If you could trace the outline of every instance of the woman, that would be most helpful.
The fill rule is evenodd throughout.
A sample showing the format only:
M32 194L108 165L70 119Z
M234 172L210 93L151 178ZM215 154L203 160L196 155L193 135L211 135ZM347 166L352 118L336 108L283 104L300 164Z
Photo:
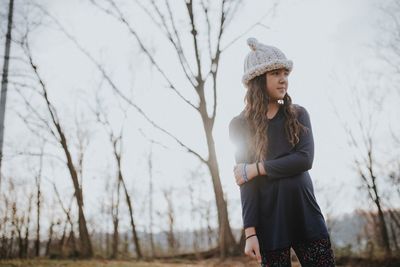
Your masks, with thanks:
M236 165L234 171L236 182L240 187L242 207L242 214L246 237L245 254L259 260L262 266L291 266L290 248L293 248L303 267L320 266L326 267L335 266L334 257L325 221L314 195L313 185L308 170L312 167L314 152L313 138L309 115L305 108L293 103L288 93L288 76L292 69L293 63L277 48L259 43L256 39L250 38L247 42L251 49L245 60L243 82L247 90L245 98L245 109L230 122L229 129L230 138L237 148L235 155Z

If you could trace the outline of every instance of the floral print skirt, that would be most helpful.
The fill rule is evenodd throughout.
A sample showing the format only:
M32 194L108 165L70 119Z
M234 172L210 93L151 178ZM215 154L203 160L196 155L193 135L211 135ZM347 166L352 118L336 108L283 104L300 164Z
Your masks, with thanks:
M302 267L335 267L335 261L333 251L331 247L331 243L329 237L327 238L319 239L293 245L292 247L296 254L300 262ZM262 260L261 267L291 267L290 247L271 251L261 251Z

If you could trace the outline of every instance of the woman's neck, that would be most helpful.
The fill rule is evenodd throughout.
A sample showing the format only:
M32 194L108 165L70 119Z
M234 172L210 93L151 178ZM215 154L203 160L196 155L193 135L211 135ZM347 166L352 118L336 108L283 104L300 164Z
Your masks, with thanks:
M268 105L268 110L275 111L279 109L280 105L277 101L273 101L275 102L270 102Z
M271 101L268 105L268 108L267 117L270 119L274 117L278 111L280 106L277 102L273 102L272 104Z

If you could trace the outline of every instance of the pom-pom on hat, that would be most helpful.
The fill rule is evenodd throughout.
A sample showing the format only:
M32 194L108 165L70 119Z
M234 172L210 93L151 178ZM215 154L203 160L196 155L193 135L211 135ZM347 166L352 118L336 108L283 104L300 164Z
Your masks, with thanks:
M293 67L293 62L290 60L288 60L281 50L275 47L262 44L258 42L256 38L248 38L247 43L251 50L248 54L245 59L244 66L244 74L242 80L243 84L248 88L248 82L255 77L263 74L274 69L285 68L291 71Z

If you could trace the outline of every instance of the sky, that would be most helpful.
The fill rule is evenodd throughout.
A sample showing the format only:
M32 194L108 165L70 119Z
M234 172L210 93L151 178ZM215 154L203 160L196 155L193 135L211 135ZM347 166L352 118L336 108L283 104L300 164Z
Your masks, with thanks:
M238 228L242 226L239 189L235 183L232 171L234 165L233 148L228 135L228 126L231 119L243 110L245 89L241 83L244 58L250 50L246 43L246 38L255 37L262 43L279 47L295 64L290 76L288 92L294 102L306 108L310 115L315 143L315 156L311 174L317 200L324 214L340 215L369 205L366 192L359 189L360 182L352 166L354 151L348 144L342 121L354 125L351 87L365 70L380 64L369 46L375 42L378 35L376 21L379 17L376 9L377 1L349 0L284 0L257 25L246 31L269 11L272 3L265 1L244 1L222 40L222 48L241 34L247 32L223 52L219 68L217 116L213 132L217 151L221 182L228 201L231 225ZM75 119L87 126L90 137L85 159L83 187L88 216L94 219L108 198L107 194L115 174L115 167L106 133L94 120L89 107L95 107L94 95L99 94L116 133L123 127L123 168L129 189L132 193L141 219L138 224L143 229L147 227L149 168L148 162L151 149L152 171L156 193L154 200L158 218L156 229L161 229L167 220L163 216L167 205L161 191L171 189L178 216L177 224L183 228L191 221L197 221L200 227L200 215L191 216L188 193L190 184L194 189L195 198L202 200L201 208L214 201L211 179L207 169L192 155L187 153L173 140L151 126L133 109L116 97L101 78L95 67L53 23L37 30L31 40L34 57L49 88L49 95L57 109L71 139L76 135ZM169 90L164 79L141 52L136 41L119 22L101 12L86 1L41 1L48 11L59 20L68 32L104 66L119 87L155 121L205 157L207 153L200 117ZM158 30L140 10L121 5L135 24L146 45L150 46L156 59L183 95L192 101L196 101L193 90L185 79L170 45ZM15 112L9 112L7 119L6 145L9 152L22 150L37 151L37 141L17 118ZM50 180L56 183L66 201L72 193L72 184L63 165L57 162L47 165L44 171L45 187L51 196ZM29 170L37 169L38 161L26 162L22 159L14 158L7 161L3 172L10 176L20 177L21 181L29 180ZM21 108L18 94L11 92L9 105L13 111ZM376 132L377 136L384 136L387 123L395 116L377 116L384 127ZM182 30L188 27L184 18L177 15L176 19ZM48 145L47 149L62 156L60 150ZM184 35L183 42L186 47L191 45L190 39ZM118 106L128 109L126 120ZM35 102L42 112L41 103Z

